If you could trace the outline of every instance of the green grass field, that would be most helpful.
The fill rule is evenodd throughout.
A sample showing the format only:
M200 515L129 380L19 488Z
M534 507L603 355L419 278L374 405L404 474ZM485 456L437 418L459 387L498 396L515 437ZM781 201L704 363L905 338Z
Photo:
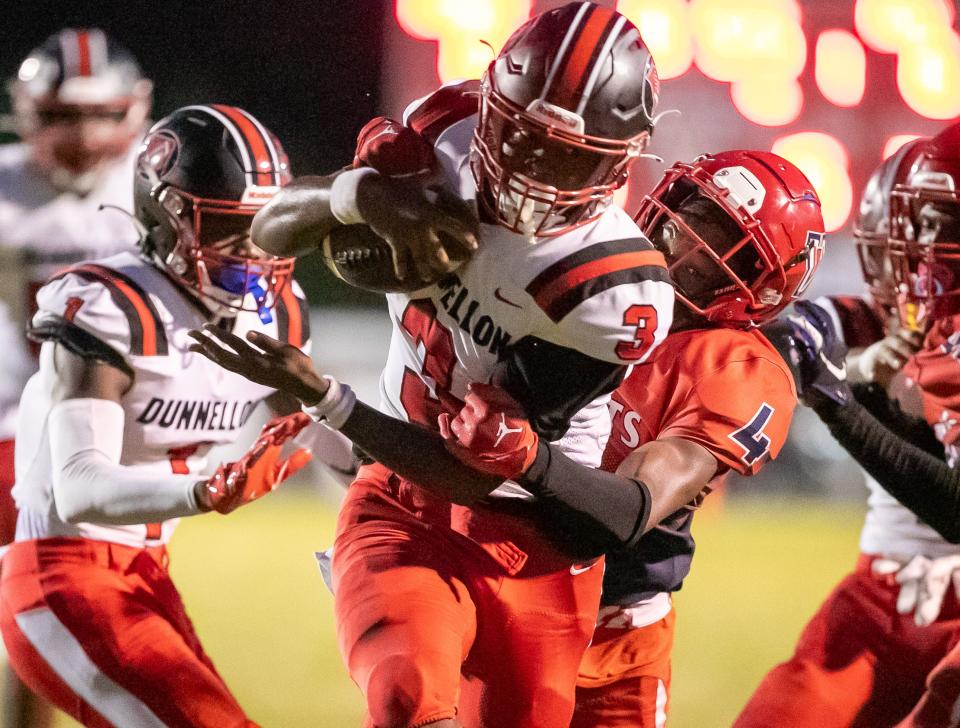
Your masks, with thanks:
M173 541L173 574L208 652L251 716L267 728L349 728L360 725L361 696L345 674L335 647L331 599L314 564L313 551L330 543L335 513L319 499L300 493L266 499L225 519L214 515L185 520ZM701 515L695 529L699 547L691 577L677 598L678 632L674 666L671 728L721 728L728 725L767 669L788 655L798 632L836 580L853 565L861 516L860 508L795 501L777 503L735 499ZM56 728L75 725L64 717Z

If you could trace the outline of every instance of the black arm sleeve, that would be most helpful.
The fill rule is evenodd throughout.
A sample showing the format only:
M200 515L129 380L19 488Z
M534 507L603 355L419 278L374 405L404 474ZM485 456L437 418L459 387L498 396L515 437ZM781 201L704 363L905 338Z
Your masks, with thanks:
M541 440L535 461L519 481L520 485L536 496L536 509L538 526L556 546L575 558L593 558L607 552L634 546L643 534L651 510L651 497L647 486L641 481L580 465Z
M906 441L885 427L864 407L855 400L842 407L826 402L815 409L838 441L865 470L877 480L888 492L951 543L960 543L960 473L947 465L942 456L937 457Z
M574 350L528 336L508 348L506 354L496 366L491 378L492 383L502 387L522 405L534 430L546 441L556 441L565 434L574 415L599 396L612 392L623 380L625 368L619 365L598 360Z
M851 386L855 397L882 425L902 438L939 459L943 459L944 455L943 445L937 440L933 430L924 419L905 414L895 400L891 400L883 388L875 384L859 384Z

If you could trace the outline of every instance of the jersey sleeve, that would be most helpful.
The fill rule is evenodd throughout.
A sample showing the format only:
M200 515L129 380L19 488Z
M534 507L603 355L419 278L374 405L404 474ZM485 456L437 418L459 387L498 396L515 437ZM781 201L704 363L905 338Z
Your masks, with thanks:
M309 306L305 295L301 287L295 280L291 280L290 284L284 287L276 307L277 333L280 340L297 347L307 354L311 355L311 340Z
M767 461L776 457L784 445L796 403L796 396L788 373L769 358L758 356L730 362L705 376L693 385L689 394L677 411L669 413L669 424L658 434L658 438L678 437L700 444L716 457L723 471L730 468L743 475L754 475Z
M642 363L665 338L672 322L674 294L663 256L644 237L591 244L547 267L526 286L526 290L555 325L562 343L601 361L623 365Z
M135 341L134 332L129 319L131 312L119 305L115 295L104 282L87 280L73 273L68 273L47 283L37 293L38 309L31 322L29 332L31 338L38 341L57 341L74 353L87 358L99 359L123 369L129 369L128 358L143 347L142 327L139 341ZM135 308L131 315L137 316Z
M435 143L443 131L454 124L479 112L480 90L480 81L475 79L447 83L430 94L411 103L404 112L403 117L404 125L414 130L431 145Z

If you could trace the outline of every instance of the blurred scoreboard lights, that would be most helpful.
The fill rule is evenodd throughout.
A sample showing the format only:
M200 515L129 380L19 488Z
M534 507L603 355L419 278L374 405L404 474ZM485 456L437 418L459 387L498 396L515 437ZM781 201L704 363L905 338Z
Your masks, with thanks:
M804 31L801 4L796 0L619 0L615 6L638 26L655 59L662 79L678 78L695 67L707 78L730 85L730 96L737 111L746 120L767 127L782 127L799 119L804 107L804 89L799 81L811 66L816 88L825 100L840 108L856 107L864 97L868 61L866 49L896 56L896 85L905 105L924 118L944 121L960 115L960 37L953 26L957 14L952 0L856 0L852 5L852 29L830 28L808 40ZM508 37L535 10L533 0L396 0L396 17L401 28L414 39L437 41L437 74L442 81L479 76ZM854 203L846 149L833 135L817 132L805 132L777 138L772 150L792 160L806 172L823 199L827 230L837 230L847 221ZM884 158L913 136L904 134L888 138L883 153Z

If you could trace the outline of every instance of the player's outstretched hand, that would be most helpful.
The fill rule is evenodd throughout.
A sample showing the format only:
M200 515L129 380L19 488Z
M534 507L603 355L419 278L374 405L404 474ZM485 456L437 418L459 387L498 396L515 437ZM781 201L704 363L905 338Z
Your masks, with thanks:
M238 461L221 464L210 479L197 485L196 496L201 509L207 511L214 510L226 514L271 492L287 478L304 466L312 457L306 449L297 449L289 457L281 458L283 445L313 421L304 413L300 412L285 416L272 418L262 429L256 442Z
M871 568L874 573L880 575L895 574L895 580L900 586L896 607L899 614L914 614L914 621L921 628L932 623L939 617L948 588L952 585L955 596L960 597L960 555L952 555L931 559L918 554L905 564L894 559L880 558L874 561Z
M408 250L422 278L429 279L434 271L444 274L452 270L478 248L479 222L474 205L460 198L443 185L427 186L421 181L395 178L375 174L364 177L357 190L357 208L365 223L390 246L396 275L401 281L409 275L407 258L403 253Z
M831 317L823 308L807 301L799 301L794 306L794 312L763 327L762 331L783 356L794 374L799 395L806 405L814 408L830 402L843 406L853 398L847 379L846 362L847 348L836 331Z
M312 360L298 348L257 332L248 332L246 340L207 323L201 331L193 330L188 333L195 343L191 344L190 351L199 353L228 370L237 373L251 381L290 394L306 405L317 404L327 391L328 384L314 369Z
M471 384L462 409L452 421L447 413L439 415L438 423L448 451L465 464L479 471L507 479L519 478L530 466L536 457L539 437L532 429L520 404L499 386L485 384Z
M848 358L851 381L866 382L874 382L886 389L893 377L906 363L909 358L923 345L923 335L919 332L904 328L897 328L885 337L867 347L855 356L851 354Z

